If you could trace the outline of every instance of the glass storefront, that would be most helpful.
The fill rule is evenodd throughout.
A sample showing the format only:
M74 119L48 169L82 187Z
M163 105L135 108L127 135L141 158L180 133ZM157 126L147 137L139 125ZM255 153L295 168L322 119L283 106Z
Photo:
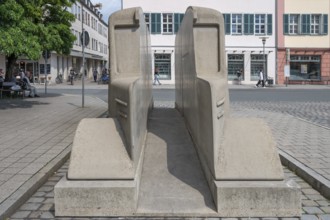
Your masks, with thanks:
M316 56L300 55L302 56L297 55L293 55L291 56L290 57L290 79L293 80L297 80L316 79L320 79L321 58L320 56Z
M242 54L228 54L228 80L232 80L237 79L237 72L242 69L244 73L244 55ZM244 80L244 74L241 76L241 80Z
M154 54L154 57L155 67L158 67L159 71L159 79L162 80L171 80L171 54Z
M263 71L264 65L264 59L263 54L259 54L257 55L255 54L251 54L251 81L258 81L259 79L259 74L262 69ZM266 61L265 64L265 68L267 71L267 63ZM265 60L267 61L267 55L265 55Z

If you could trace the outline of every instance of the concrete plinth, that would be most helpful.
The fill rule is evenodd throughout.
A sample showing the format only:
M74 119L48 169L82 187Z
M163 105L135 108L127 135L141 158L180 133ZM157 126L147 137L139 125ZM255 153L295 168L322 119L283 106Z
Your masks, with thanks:
M219 216L226 217L286 217L301 216L301 195L300 188L292 179L287 181L215 181L216 192L217 196L217 204L216 204Z
M55 216L108 216L131 215L135 212L137 203L137 182L133 180L124 180L80 181L68 181L65 176L56 186L54 191L56 204L55 209Z

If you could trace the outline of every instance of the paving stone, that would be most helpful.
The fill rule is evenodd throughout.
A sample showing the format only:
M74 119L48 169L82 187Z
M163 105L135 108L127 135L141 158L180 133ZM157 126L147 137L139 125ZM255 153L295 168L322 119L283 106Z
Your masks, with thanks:
M40 218L45 219L54 219L54 214L48 211L44 212L43 212L40 217Z
M326 213L329 213L330 215L330 206L326 206L328 207L320 207L320 209Z
M317 203L321 206L330 206L330 200L316 200Z
M305 206L309 207L314 206L318 206L318 205L315 201L311 200L302 200L302 205Z
M302 215L301 220L319 220L319 218L315 215Z
M330 214L325 214L327 215L318 215L319 219L322 220L330 220Z
M37 209L42 205L39 203L27 203L23 205L20 207L20 210L33 211L39 210Z
M29 211L19 211L15 213L12 215L12 218L27 218L31 212Z
M41 211L54 211L54 204L50 203L46 204L43 204L40 208Z
M34 197L30 198L27 202L28 203L41 203L46 199L42 197Z
M307 214L324 214L324 212L320 209L317 207L303 207L303 210L305 210Z
M46 193L44 192L37 191L35 194L34 193L32 197L42 197L46 195Z

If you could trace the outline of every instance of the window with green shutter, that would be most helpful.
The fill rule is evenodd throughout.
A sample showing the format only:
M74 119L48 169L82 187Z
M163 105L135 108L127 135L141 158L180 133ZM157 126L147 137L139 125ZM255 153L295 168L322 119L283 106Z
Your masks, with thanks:
M308 14L302 14L301 17L301 34L310 34L310 15Z
M161 32L161 14L159 13L152 13L151 16L151 33L154 34L160 34Z
M174 16L174 32L177 33L179 29L181 23L184 16L184 14L175 13Z
M272 23L272 14L267 14L267 35L272 35L272 26L273 28Z
M231 15L229 14L223 14L224 20L225 30L225 34L227 35L231 34Z
M289 15L288 14L284 14L283 22L285 23L283 25L284 29L284 34L289 34Z
M323 17L323 32L322 33L326 35L328 34L328 14L324 14Z

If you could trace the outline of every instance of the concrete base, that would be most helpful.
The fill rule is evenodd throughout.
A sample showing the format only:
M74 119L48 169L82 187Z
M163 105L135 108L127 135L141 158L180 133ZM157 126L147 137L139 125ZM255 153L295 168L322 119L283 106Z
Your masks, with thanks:
M55 187L54 191L55 207L55 216L114 216L131 215L135 212L137 203L137 182L133 180L112 180L104 181L106 180L98 181L68 181L65 176Z
M301 195L300 188L292 179L287 181L215 181L214 184L216 188L217 199L216 204L219 216L226 217L291 217L295 216L297 217L301 215Z

